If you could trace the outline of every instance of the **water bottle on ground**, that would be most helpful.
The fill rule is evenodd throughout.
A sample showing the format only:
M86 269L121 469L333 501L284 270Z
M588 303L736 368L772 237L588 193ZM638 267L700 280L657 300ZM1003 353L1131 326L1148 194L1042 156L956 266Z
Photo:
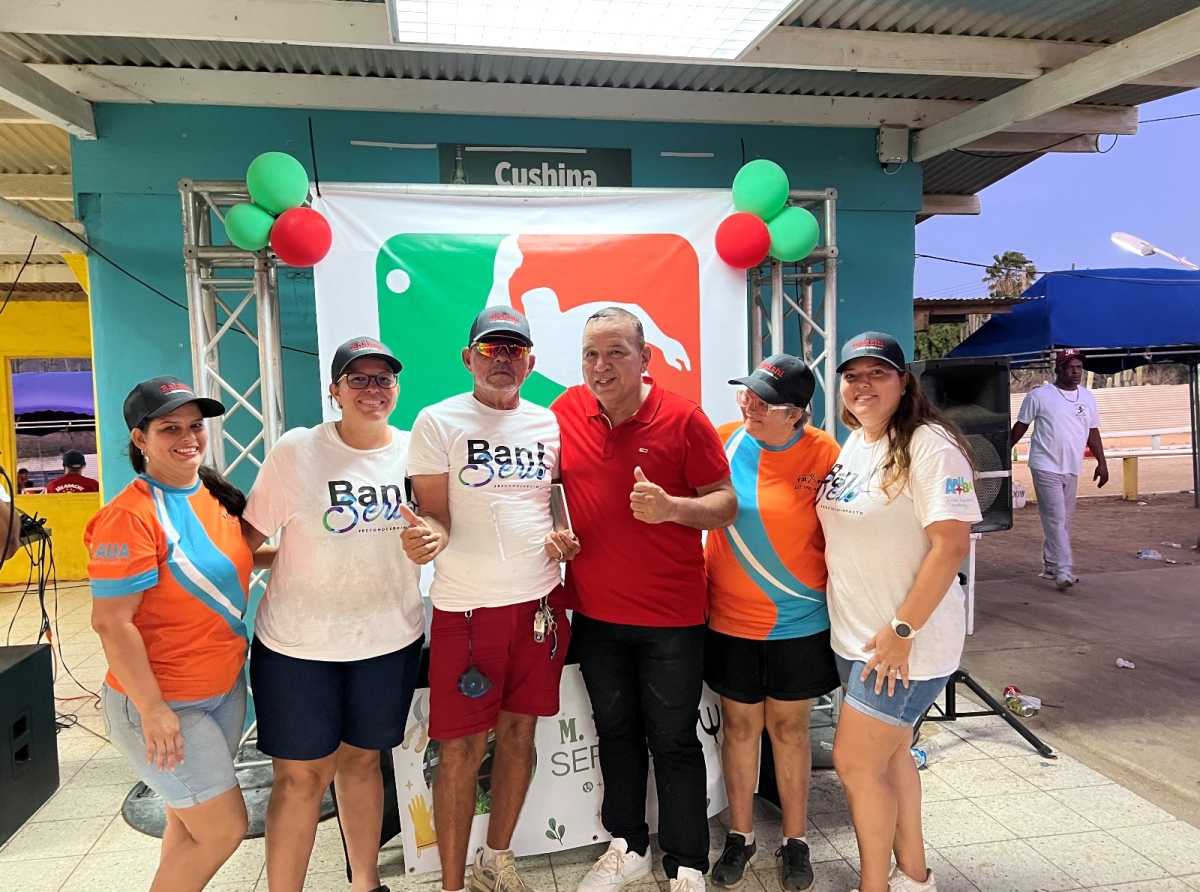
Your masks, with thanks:
M1157 550L1153 549L1143 549L1135 552L1135 557L1143 560L1154 561L1161 561L1163 558L1162 554Z
M911 754L919 771L926 767L928 760L927 755L925 751L915 746L911 747Z

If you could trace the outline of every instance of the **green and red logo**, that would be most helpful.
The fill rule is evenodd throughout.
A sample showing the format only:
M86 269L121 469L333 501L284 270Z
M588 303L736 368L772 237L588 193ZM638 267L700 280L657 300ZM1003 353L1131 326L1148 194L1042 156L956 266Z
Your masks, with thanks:
M471 389L471 379L460 358L473 319L486 306L511 305L529 318L537 367L522 389L523 397L547 406L570 385L582 383L581 336L587 317L603 306L620 306L640 317L652 355L649 372L664 387L699 403L701 396L699 259L687 238L670 234L573 235L403 234L389 238L376 256L376 279L380 338L404 361L403 389L393 422L407 429L420 408Z

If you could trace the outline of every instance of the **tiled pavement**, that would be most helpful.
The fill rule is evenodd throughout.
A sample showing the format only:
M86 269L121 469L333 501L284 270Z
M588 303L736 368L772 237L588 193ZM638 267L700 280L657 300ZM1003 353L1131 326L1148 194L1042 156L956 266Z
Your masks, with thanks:
M1197 892L1200 888L1200 831L1065 755L1051 762L1031 752L998 718L974 718L943 726L928 726L923 745L930 758L923 775L925 827L930 861L943 892L1053 892L1083 889L1111 892ZM133 892L147 888L156 865L159 842L127 827L118 810L135 777L104 739L100 715L85 699L58 703L59 712L77 712L80 725L59 733L62 788L0 851L1 892ZM849 892L856 884L857 853L841 787L831 770L814 773L808 834L817 876L816 892ZM83 684L95 689L104 674L105 660L89 623L87 586L60 587L58 627L67 664ZM571 892L604 845L520 859L522 873L537 892ZM774 855L781 834L777 811L762 803L756 826L760 846L747 877L746 892L779 892ZM262 839L245 842L208 888L222 892L266 892ZM321 892L347 891L339 836L335 825L328 821L321 826L305 889ZM395 891L438 892L437 876L405 877L398 840L386 847L381 857L384 880ZM12 627L11 644L31 641L36 633L36 614L27 601ZM20 591L0 591L0 618L12 619ZM724 814L711 821L713 858L718 854L725 834ZM61 670L55 694L69 698L82 692ZM638 892L666 892L665 878L657 866L655 879L639 884Z

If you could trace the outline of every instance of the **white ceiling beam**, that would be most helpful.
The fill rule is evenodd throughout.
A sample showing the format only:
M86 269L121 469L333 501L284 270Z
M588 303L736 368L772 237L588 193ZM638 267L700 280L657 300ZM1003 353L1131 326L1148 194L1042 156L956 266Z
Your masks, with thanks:
M922 198L922 205L919 215L928 216L940 214L947 215L978 215L982 212L979 195L937 194L924 194Z
M927 128L914 137L913 160L921 161L1010 127L1014 124L1049 112L1200 54L1200 9L1194 9L1018 87L953 118Z
M73 201L72 181L70 175L10 174L0 174L0 196L13 201Z
M384 4L327 0L157 0L151 4L139 0L23 0L0 4L0 32L319 46L390 50L467 52L466 48L423 45L398 46L391 43ZM921 75L977 77L1030 80L1100 50L1098 45L1059 41L881 32L780 26L737 60L704 60L700 64ZM1188 88L1200 86L1200 63L1185 63L1135 78L1132 83ZM533 50L480 49L469 52L556 58L582 55ZM601 58L655 61L655 57L606 55ZM678 64L687 60L666 57L656 60Z
M962 150L984 152L1011 152L1096 153L1100 150L1099 144L1100 136L1096 134L1076 135L1065 133L1024 133L1007 131L990 135L962 146Z
M78 137L88 139L96 138L95 124L90 104L36 73L27 66L0 52L0 99L42 120L64 129Z
M28 251L31 244L39 251L53 250L89 254L91 249L72 230L79 231L82 235L82 227L71 223L59 224L4 198L0 198L0 220L26 233L24 237L26 244L24 251ZM37 237L36 245L32 240Z
M941 100L885 99L537 85L187 69L166 69L125 66L67 66L39 65L34 68L67 89L91 101L198 104L566 118L875 128L889 125L920 129L961 114L979 103ZM1137 108L1073 106L1021 124L1017 129L1032 133L1137 133Z

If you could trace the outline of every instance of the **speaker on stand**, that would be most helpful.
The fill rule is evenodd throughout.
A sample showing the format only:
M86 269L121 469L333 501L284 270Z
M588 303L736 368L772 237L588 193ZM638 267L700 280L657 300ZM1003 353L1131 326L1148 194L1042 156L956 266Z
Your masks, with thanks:
M59 775L53 684L52 653L48 644L0 647L0 845L6 842L58 789Z

